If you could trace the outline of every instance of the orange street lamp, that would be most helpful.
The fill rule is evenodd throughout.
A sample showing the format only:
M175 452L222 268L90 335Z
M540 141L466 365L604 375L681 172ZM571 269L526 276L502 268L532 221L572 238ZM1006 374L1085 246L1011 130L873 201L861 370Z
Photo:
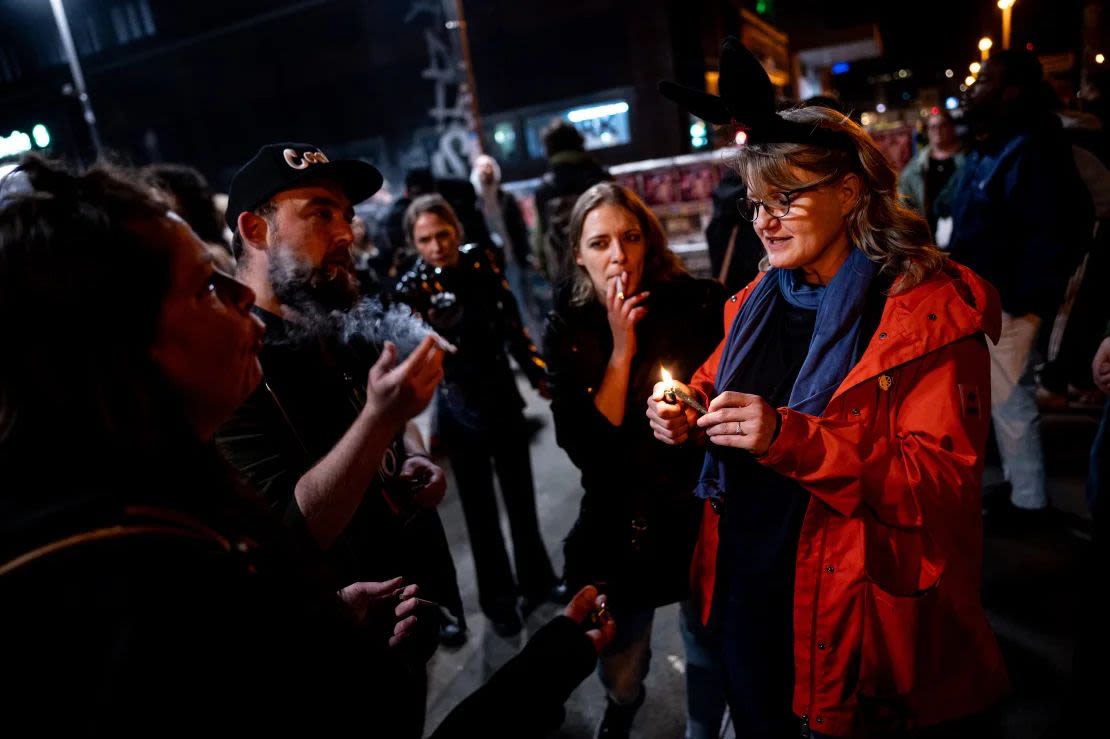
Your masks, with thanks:
M1002 43L1003 49L1010 49L1011 27L1011 10L1016 0L998 0L997 5L1002 11Z
M981 53L981 61L986 62L989 57L989 52L993 44L992 40L988 37L982 37L978 43L978 47Z

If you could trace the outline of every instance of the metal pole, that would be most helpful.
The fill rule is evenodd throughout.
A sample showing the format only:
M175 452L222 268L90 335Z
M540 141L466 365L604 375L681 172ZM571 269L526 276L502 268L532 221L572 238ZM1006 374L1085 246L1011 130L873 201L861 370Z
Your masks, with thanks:
M1008 50L1010 47L1011 29L1011 6L1007 5L1003 10L1002 24L1003 48Z
M51 6L74 81L75 90L82 107L84 119L88 126L96 157L99 158L102 152L102 148L96 124L96 119L86 87L75 46L73 41L65 11L61 0L50 0Z
M484 147L481 118L479 110L476 85L471 56L467 24L465 18L462 0L454 0L455 10L455 20L447 26L458 31L459 42L466 75L466 85L469 99L472 123L472 127L477 139L477 153L485 153Z

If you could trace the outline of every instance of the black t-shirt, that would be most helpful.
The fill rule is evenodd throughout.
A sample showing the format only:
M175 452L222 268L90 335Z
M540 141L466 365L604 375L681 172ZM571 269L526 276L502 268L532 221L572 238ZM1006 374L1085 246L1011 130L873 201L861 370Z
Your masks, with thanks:
M286 323L277 315L254 309L267 325L265 344L260 356L265 381L217 434L216 442L227 459L294 531L309 535L294 494L297 481L328 453L353 424L365 402L365 379L373 357L362 357L353 349L319 340L289 337ZM325 556L340 585L362 580L385 580L402 573L400 543L404 538L406 517L396 510L387 495L399 489L395 479L406 456L402 436L398 434L384 454L379 469L350 522Z
M933 204L937 197L957 169L956 158L938 159L930 156L925 171L924 191L925 201L925 215L935 229L936 216L933 212Z

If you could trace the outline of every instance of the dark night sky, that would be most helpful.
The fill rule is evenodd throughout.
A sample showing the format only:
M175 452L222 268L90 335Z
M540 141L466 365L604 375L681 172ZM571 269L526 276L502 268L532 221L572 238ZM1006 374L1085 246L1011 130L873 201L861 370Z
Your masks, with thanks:
M886 57L892 66L931 67L943 69L946 65L962 69L978 56L977 41L984 35L990 36L996 44L1001 42L1001 13L994 0L920 0L916 2L893 0L865 0L834 2L827 0L774 0L770 3L775 16L774 22L788 31L797 28L835 28L877 22L881 29ZM1012 11L1012 46L1019 47L1031 41L1038 53L1078 50L1082 0L1018 0Z

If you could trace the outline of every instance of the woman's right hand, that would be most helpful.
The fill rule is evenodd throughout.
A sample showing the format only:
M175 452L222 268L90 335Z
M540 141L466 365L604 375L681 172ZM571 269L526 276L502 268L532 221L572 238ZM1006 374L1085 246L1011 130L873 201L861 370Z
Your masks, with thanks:
M595 650L599 654L614 638L616 631L616 623L607 609L605 596L599 595L595 586L587 585L576 594L564 609L564 614L583 627Z
M644 291L632 296L625 296L618 288L618 282L624 285L628 284L628 272L622 272L620 279L609 280L605 298L608 319L613 339L613 357L621 362L630 363L636 352L636 343L635 326L646 316L647 308L643 303L651 293Z
M697 411L681 402L671 403L666 402L663 397L667 384L659 381L654 387L652 396L648 399L646 413L655 437L662 442L672 445L678 445L687 441L692 430L697 428ZM692 396L691 388L680 382L674 381L673 386Z

